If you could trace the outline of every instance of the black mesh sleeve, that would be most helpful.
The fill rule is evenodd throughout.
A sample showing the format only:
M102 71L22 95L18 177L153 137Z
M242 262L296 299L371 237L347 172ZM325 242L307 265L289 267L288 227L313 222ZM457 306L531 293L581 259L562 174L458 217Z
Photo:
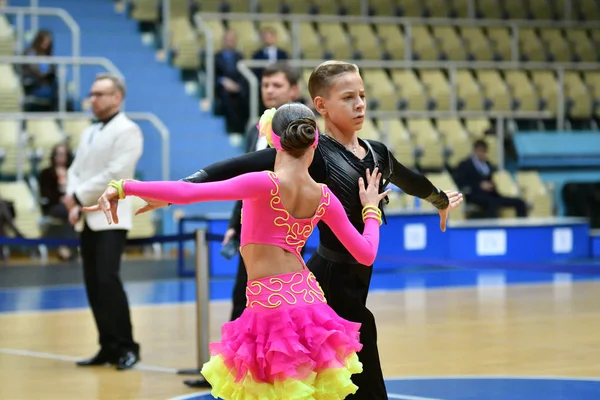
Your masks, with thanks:
M246 154L214 163L181 180L183 181L195 183L221 181L229 179L247 173L274 169L276 150L271 148Z
M390 177L391 182L409 195L417 197L429 202L438 209L444 209L448 207L449 201L446 193L435 187L431 181L426 177L407 168L403 165L388 151L388 157L390 157L390 164L392 169Z

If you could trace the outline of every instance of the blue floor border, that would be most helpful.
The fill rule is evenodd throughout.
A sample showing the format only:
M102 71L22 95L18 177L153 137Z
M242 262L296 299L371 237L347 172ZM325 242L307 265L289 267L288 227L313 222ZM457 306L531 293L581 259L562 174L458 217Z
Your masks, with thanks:
M600 378L558 377L495 376L451 376L447 377L414 377L392 378L386 379L389 399L414 400L596 400L600 398ZM215 400L208 392L181 395L168 400Z

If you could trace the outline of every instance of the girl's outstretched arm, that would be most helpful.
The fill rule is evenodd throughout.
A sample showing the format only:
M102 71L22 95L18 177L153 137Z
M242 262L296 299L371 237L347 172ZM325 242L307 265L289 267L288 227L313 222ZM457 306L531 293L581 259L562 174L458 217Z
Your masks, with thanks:
M109 186L98 200L97 205L82 208L84 212L92 212L103 211L109 223L118 223L117 209L119 200L129 196L136 196L152 200L182 204L189 204L195 202L220 201L252 199L271 189L273 184L266 171L245 174L234 178L223 181L198 184L179 181L153 181L149 182L129 181L110 182ZM137 210L136 215L143 211Z
M119 197L134 196L178 204L188 204L196 202L221 201L251 199L271 188L272 184L266 172L252 172L222 181L197 184L181 181L151 181L147 182L133 181L123 181L123 192Z

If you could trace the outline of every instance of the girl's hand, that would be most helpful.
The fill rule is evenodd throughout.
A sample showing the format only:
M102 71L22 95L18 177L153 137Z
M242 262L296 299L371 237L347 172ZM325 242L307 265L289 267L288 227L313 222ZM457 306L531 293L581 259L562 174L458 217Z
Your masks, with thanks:
M366 170L367 183L366 187L362 177L359 178L359 194L363 207L370 205L371 206L378 207L380 202L392 191L389 189L384 192L380 194L379 191L379 186L381 179L382 174L378 172L378 168L376 167L371 175L369 169Z
M88 213L102 211L105 215L108 223L110 224L119 222L117 213L119 198L119 194L116 188L109 186L101 196L98 200L98 204L93 206L87 207L83 207L81 211Z

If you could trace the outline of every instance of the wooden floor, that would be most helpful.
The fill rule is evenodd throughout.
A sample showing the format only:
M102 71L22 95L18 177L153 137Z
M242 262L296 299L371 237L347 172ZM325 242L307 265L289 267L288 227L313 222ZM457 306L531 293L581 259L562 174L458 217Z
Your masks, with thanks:
M496 286L433 290L412 289L403 292L373 293L370 298L370 306L378 321L381 355L384 372L387 377L480 375L600 377L600 283L565 283L523 286ZM85 369L75 367L73 361L96 352L96 333L89 310L0 315L0 398L9 399L167 399L193 392L181 383L185 377L174 374L174 369L194 367L195 313L191 304L137 307L133 309L135 335L142 345L142 362L138 370L118 372L108 367ZM211 308L211 335L214 340L219 339L219 328L229 315L229 303L214 303Z

